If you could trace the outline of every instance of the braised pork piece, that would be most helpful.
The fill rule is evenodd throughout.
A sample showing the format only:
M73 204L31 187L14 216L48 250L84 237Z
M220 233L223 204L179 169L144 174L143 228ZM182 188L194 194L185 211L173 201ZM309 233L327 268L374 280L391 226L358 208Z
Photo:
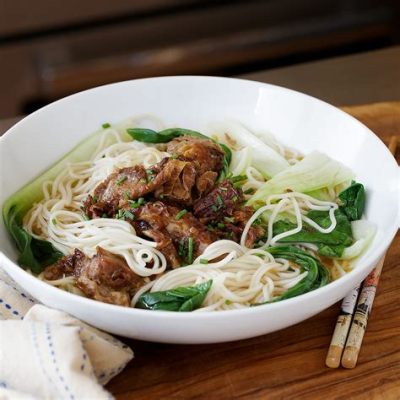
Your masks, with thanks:
M109 252L101 247L96 248L97 253L92 258L88 257L79 249L75 249L74 254L66 256L60 259L54 264L46 268L44 272L44 279L51 280L59 279L65 276L76 276L76 286L90 298L108 303L126 306L130 306L131 295L145 283L144 279L133 272L122 257Z
M185 136L173 139L166 146L166 151L172 155L147 169L141 165L119 169L96 187L93 196L89 195L84 202L82 209L89 218L122 218L133 226L138 236L152 239L165 257L169 268L175 268L192 263L213 242L220 239L228 239L239 242L245 225L253 213L253 209L244 205L243 192L228 179L217 183L223 165L224 151L219 145L211 140ZM86 256L77 248L73 255L66 256L45 270L45 278L51 280L74 275L77 279L77 285L87 296L104 302L128 306L132 295L144 282L143 278L139 277L129 268L124 259L98 247L96 255L92 258ZM246 242L246 247L253 247L254 243L263 236L264 232L259 226L250 227Z

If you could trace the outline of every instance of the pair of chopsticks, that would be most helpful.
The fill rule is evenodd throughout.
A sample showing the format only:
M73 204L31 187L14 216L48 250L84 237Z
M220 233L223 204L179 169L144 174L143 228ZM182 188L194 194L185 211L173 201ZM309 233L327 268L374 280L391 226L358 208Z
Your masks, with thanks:
M373 270L369 274L363 283L353 289L342 301L341 308L336 324L326 359L326 365L331 368L338 368L340 364L345 368L354 368L356 365L369 318L384 262L386 253L380 260ZM395 155L397 147L397 137L392 135L388 147L391 153Z

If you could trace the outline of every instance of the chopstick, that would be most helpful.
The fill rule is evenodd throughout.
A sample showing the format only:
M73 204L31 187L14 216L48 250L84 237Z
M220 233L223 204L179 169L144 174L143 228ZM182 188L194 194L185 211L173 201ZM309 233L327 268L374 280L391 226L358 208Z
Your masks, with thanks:
M326 359L326 365L330 368L338 368L341 363L344 368L353 368L356 366L363 339L366 329L369 315L371 311L384 261L386 253L363 282L362 287L361 294L359 295L361 284L356 287L343 299ZM398 141L397 136L393 135L390 139L388 146L391 153L395 155Z

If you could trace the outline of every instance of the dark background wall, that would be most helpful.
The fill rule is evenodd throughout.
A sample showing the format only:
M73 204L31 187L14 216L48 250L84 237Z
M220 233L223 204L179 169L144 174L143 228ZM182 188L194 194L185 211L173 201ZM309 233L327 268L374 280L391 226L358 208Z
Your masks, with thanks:
M29 112L53 100L74 92L102 84L121 80L160 75L189 74L236 75L340 55L387 47L400 43L400 20L397 1L359 0L202 0L151 0L141 1L71 0L64 2L49 0L0 0L0 118Z

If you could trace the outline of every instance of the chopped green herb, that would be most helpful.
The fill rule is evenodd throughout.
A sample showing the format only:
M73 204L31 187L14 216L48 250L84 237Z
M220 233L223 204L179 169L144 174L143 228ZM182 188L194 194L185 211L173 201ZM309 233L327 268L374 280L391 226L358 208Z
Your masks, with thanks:
M128 191L125 191L123 194L123 196L124 200L128 200L130 199L130 195Z
M179 211L176 216L175 218L176 220L180 220L187 212L187 211L188 210L184 209L180 211Z
M193 260L193 239L194 238L190 237L188 239L188 257L187 257L189 265L190 264L192 264Z
M247 180L247 176L245 175L237 175L239 176L235 176L231 178L230 179L232 183L236 183L241 182L245 180Z
M201 264L208 264L209 261L206 259L201 259L199 260Z
M217 226L219 229L224 229L225 228L225 224L221 223L218 223Z
M92 203L97 203L98 198L97 197L95 194L92 198Z
M230 199L234 202L236 202L238 200L238 196L235 195Z
M129 200L128 202L130 207L133 208L138 208L145 203L145 199L142 197L136 200Z
M103 123L102 126L103 129L106 129L111 127L110 123Z
M127 181L127 176L125 175L121 175L116 182L116 183L119 187L126 179Z
M131 208L139 208L140 206L137 201L131 200L128 201L128 202Z
M134 220L135 218L134 214L127 210L125 210L124 213L124 215L123 213L125 219Z
M218 194L216 198L217 200L218 206L221 207L224 205L222 198L219 194Z
M252 188L247 189L245 192L244 190L244 194L248 195L249 194L253 194L254 193L254 189Z
M214 205L211 205L211 210L215 212L217 211L217 209L216 205L212 204Z
M117 218L120 219L124 219L124 210L120 209L119 209L117 214Z
M89 216L88 215L84 213L82 216L83 216L83 219L87 221L90 220Z
M232 217L224 217L224 219L226 222L233 223L235 222L235 219Z
M58 219L54 218L51 220L54 225L57 225L57 220Z
M184 256L184 239L181 239L179 242L178 248L178 252L179 256Z

